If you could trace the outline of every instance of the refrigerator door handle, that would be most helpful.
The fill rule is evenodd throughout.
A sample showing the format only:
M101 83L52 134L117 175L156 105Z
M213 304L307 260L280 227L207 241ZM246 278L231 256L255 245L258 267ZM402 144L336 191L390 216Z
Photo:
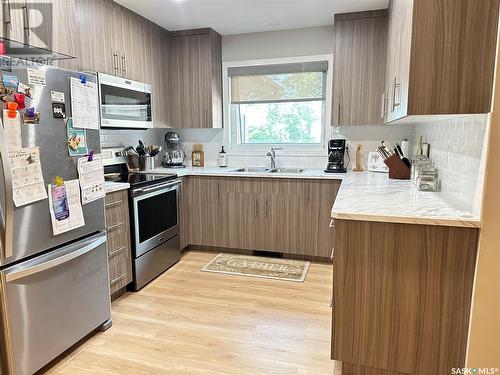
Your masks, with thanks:
M0 120L0 157L1 161L5 192L5 200L2 214L3 216L3 228L1 228L1 238L0 242L1 248L1 256L4 258L10 258L13 254L13 227L14 205L13 196L12 177L11 170L8 158L8 146L7 146L5 133L2 122Z
M79 249L59 257L40 264L34 265L21 270L6 274L5 278L7 282L11 282L22 278L42 272L68 262L85 254L93 250L102 244L106 242L106 236L101 236L95 241Z

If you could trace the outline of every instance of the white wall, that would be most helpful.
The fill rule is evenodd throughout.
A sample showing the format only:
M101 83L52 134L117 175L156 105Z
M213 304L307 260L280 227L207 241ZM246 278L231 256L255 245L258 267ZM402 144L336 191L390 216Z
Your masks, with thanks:
M222 36L222 62L273 58L303 56L329 54L333 53L334 39L334 30L333 26L317 27L289 30L242 34Z
M289 30L232 35L222 36L222 62L262 59L280 58L330 54L334 54L334 26L326 26ZM355 149L356 144L362 144L362 160L366 169L367 152L375 150L377 145L383 140L393 143L399 142L404 138L412 139L413 131L412 127L391 128L383 126L362 126L360 127L352 127L332 128L327 130L327 139L336 138L346 138L352 143L351 150ZM327 159L325 150L325 155L319 156L312 156L305 152L301 154L290 156L278 156L278 164L282 166L292 166L312 168L322 168L326 166ZM270 162L266 155L257 155L250 153L243 155L240 151L237 155L229 155L229 164L235 166L247 166L266 165ZM206 160L215 162L217 149L221 144L220 142L228 142L228 137L225 128L223 134L215 135L212 140L219 142L216 147L210 144L204 144L206 149ZM194 135L191 131L183 132L189 141ZM188 142L185 146L190 147L193 142Z

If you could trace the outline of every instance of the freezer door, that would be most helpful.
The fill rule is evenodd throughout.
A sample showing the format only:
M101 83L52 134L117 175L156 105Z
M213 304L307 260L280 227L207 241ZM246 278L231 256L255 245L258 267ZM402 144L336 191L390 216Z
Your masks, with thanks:
M7 268L1 272L3 302L6 307L5 319L6 331L2 333L8 338L7 353L9 372L15 374L32 374L105 322L111 318L110 303L110 296L105 233L99 234L26 262Z
M10 235L12 239L12 255L6 250L0 256L0 266L12 263L100 231L105 229L104 198L82 206L85 219L85 226L78 228L57 236L53 236L48 204L48 198L22 207L12 207L9 191L9 183L6 179L2 164L0 162L0 203L4 236ZM40 123L36 125L21 125L23 147L39 147L44 180L46 185L52 182L55 176L60 176L65 180L78 179L77 164L78 157L70 157L67 148L67 132L64 120L53 117L52 110L51 90L64 93L67 116L71 116L70 77L79 78L81 73L48 66L33 66L45 72L46 86L32 86L32 93L33 99L27 99L27 106L34 106L37 112L40 112ZM89 150L100 152L100 136L98 130L86 130L86 137ZM15 75L21 83L28 83L27 71L25 66L19 65L12 68L12 72L0 72L4 74ZM87 82L96 82L97 77L93 75L87 75ZM1 156L2 160L8 161L8 156L4 154L4 150L0 147ZM5 143L5 139L0 132L0 145ZM4 215L13 208L13 215Z

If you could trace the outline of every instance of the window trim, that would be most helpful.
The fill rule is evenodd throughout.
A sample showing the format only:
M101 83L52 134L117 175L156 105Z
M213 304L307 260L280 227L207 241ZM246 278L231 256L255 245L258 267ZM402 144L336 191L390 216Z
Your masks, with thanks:
M328 137L331 131L330 128L332 104L333 62L333 54L327 54L323 55L317 55L279 58L235 61L223 62L222 66L223 74L223 123L226 130L224 133L224 143L227 147L229 153L235 155L260 155L274 146L283 148L280 154L286 156L303 156L305 151L310 156L321 156L325 155ZM237 126L232 125L230 119L230 84L228 72L228 68L250 66L268 65L311 62L313 61L328 61L328 67L326 76L325 116L322 126L321 143L312 145L304 144L242 144L237 144Z

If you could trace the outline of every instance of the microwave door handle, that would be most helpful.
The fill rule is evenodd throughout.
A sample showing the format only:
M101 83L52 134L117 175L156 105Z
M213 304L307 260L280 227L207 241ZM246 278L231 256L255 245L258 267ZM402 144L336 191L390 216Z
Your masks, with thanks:
M3 219L2 217L3 227L1 230L1 237L0 241L2 256L3 258L7 258L13 256L13 227L14 205L13 196L12 177L11 170L8 158L8 148L3 124L0 120L0 156L2 167L4 190L5 188L4 205L2 211Z

